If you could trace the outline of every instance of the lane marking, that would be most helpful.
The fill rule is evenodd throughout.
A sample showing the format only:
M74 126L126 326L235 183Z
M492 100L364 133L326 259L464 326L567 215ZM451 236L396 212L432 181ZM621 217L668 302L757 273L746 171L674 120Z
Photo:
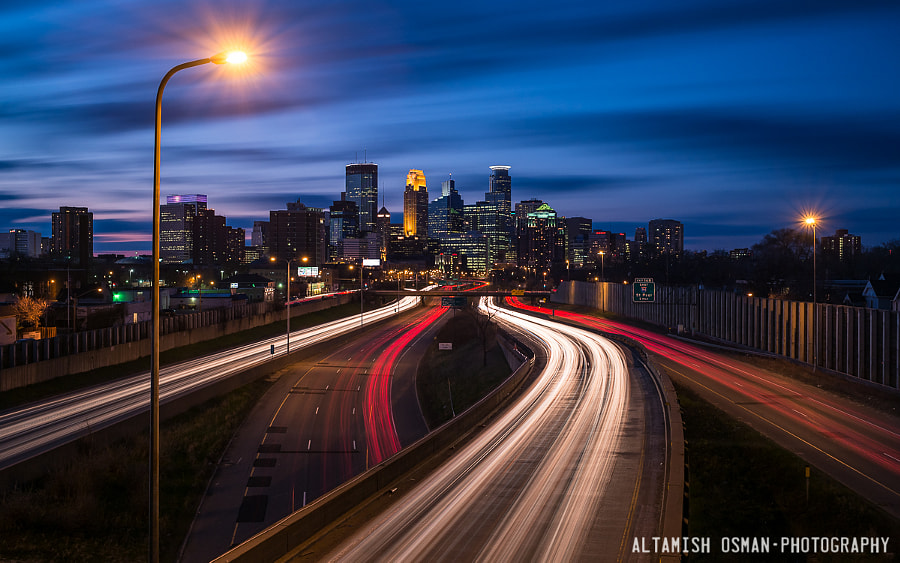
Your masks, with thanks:
M307 450L309 451L311 448L311 438L308 442L308 445Z

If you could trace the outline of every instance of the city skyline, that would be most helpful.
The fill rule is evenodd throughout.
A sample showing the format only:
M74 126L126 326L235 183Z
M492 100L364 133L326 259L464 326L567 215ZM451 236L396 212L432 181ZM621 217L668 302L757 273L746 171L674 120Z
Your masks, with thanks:
M397 2L377 5L357 3L190 3L178 22L167 22L174 3L33 3L0 8L10 53L0 64L5 79L0 94L4 130L0 135L0 228L30 229L49 237L51 212L63 206L88 207L94 214L94 253L149 251L153 95L164 72L176 63L207 56L249 38L251 63L240 73L212 65L182 73L169 85L163 107L162 194L207 193L219 213L250 234L253 223L298 197L309 206L327 207L344 188L347 163L379 163L379 201L400 216L407 171L423 169L432 195L451 174L463 199L474 203L488 190L489 165L511 165L513 203L536 197L548 202L561 216L588 216L597 228L627 233L655 218L683 221L686 250L726 250L751 246L773 230L796 225L801 214L814 209L821 217L821 234L849 228L868 247L898 239L900 107L890 53L900 51L900 6L890 2L831 1L788 6L775 2L666 4L650 1L627 7L562 2L549 12L511 3L461 3L451 16L424 4Z

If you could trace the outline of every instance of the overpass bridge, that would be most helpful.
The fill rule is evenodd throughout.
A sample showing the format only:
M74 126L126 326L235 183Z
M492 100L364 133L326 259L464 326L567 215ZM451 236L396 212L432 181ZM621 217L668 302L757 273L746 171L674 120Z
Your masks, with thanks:
M484 296L493 297L497 296L504 297L512 296L521 297L550 297L553 293L548 290L493 290L475 289L467 290L463 289L459 290L438 289L425 292L405 289L398 290L394 289L379 289L373 290L366 290L366 294L371 295L384 295L404 297L480 297Z

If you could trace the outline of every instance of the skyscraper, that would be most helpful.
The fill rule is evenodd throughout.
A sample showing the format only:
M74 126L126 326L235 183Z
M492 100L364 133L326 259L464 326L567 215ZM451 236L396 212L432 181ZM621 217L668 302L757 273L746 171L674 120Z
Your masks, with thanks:
M203 265L230 265L242 262L245 243L245 231L241 228L234 228L226 225L226 217L217 215L211 208L200 211L192 220L192 256L194 264Z
M484 223L478 226L488 239L489 257L490 264L506 261L511 242L514 227L511 220L511 179L509 175L510 166L495 165L490 167L489 191L485 195L485 199L490 209Z
M329 254L331 258L338 258L343 256L343 243L345 239L355 238L359 236L359 216L358 207L355 201L347 199L343 199L338 201L334 201L330 209L330 219Z
M171 195L166 197L166 204L160 206L160 257L162 262L171 264L184 263L193 260L194 255L193 234L193 221L196 216L207 209L207 196L202 194L190 194L188 195Z
M442 239L450 232L463 232L463 201L456 189L454 180L450 179L442 183L442 196L429 203L428 220L428 237L434 239Z
M539 268L550 268L553 263L563 261L564 259L560 250L566 248L558 244L559 233L556 211L545 203L535 210L527 214L527 224L525 234L526 242L525 249L524 264L530 267Z
M428 198L425 175L422 170L411 169L407 176L406 188L404 194L404 233L406 237L413 236L426 237L428 232Z
M683 252L684 235L682 223L676 220L666 219L656 219L650 221L648 227L649 245L652 251L658 256L667 255L676 257L680 257Z
M359 212L359 231L364 232L374 232L377 212L378 186L378 165L374 163L366 163L362 164L346 164L346 174L345 185L346 199L356 202Z
M93 214L85 207L60 207L60 212L52 212L52 230L51 253L58 257L67 257L77 260L78 264L84 267L89 265L93 257Z

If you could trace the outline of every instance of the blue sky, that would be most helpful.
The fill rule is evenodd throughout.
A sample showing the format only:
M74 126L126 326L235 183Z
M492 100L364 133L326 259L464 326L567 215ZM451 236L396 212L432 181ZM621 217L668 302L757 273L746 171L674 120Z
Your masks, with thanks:
M589 216L598 227L632 234L653 218L675 218L685 223L686 248L715 250L750 246L774 229L795 226L802 211L815 209L822 218L820 234L846 227L869 247L900 238L900 4L895 1L821 0L788 2L707 0L606 2L544 2L253 1L92 0L0 2L0 228L27 228L50 236L50 214L61 205L86 206L94 212L95 252L149 250L154 102L158 83L171 66L243 44L252 59L243 69L209 64L178 73L167 86L163 107L162 195L202 192L231 225L248 229L290 200L325 207L343 191L344 165L365 158L378 164L387 208L399 216L407 170L423 169L432 195L451 173L466 203L484 199L491 164L511 165L513 201L539 197L565 216Z

